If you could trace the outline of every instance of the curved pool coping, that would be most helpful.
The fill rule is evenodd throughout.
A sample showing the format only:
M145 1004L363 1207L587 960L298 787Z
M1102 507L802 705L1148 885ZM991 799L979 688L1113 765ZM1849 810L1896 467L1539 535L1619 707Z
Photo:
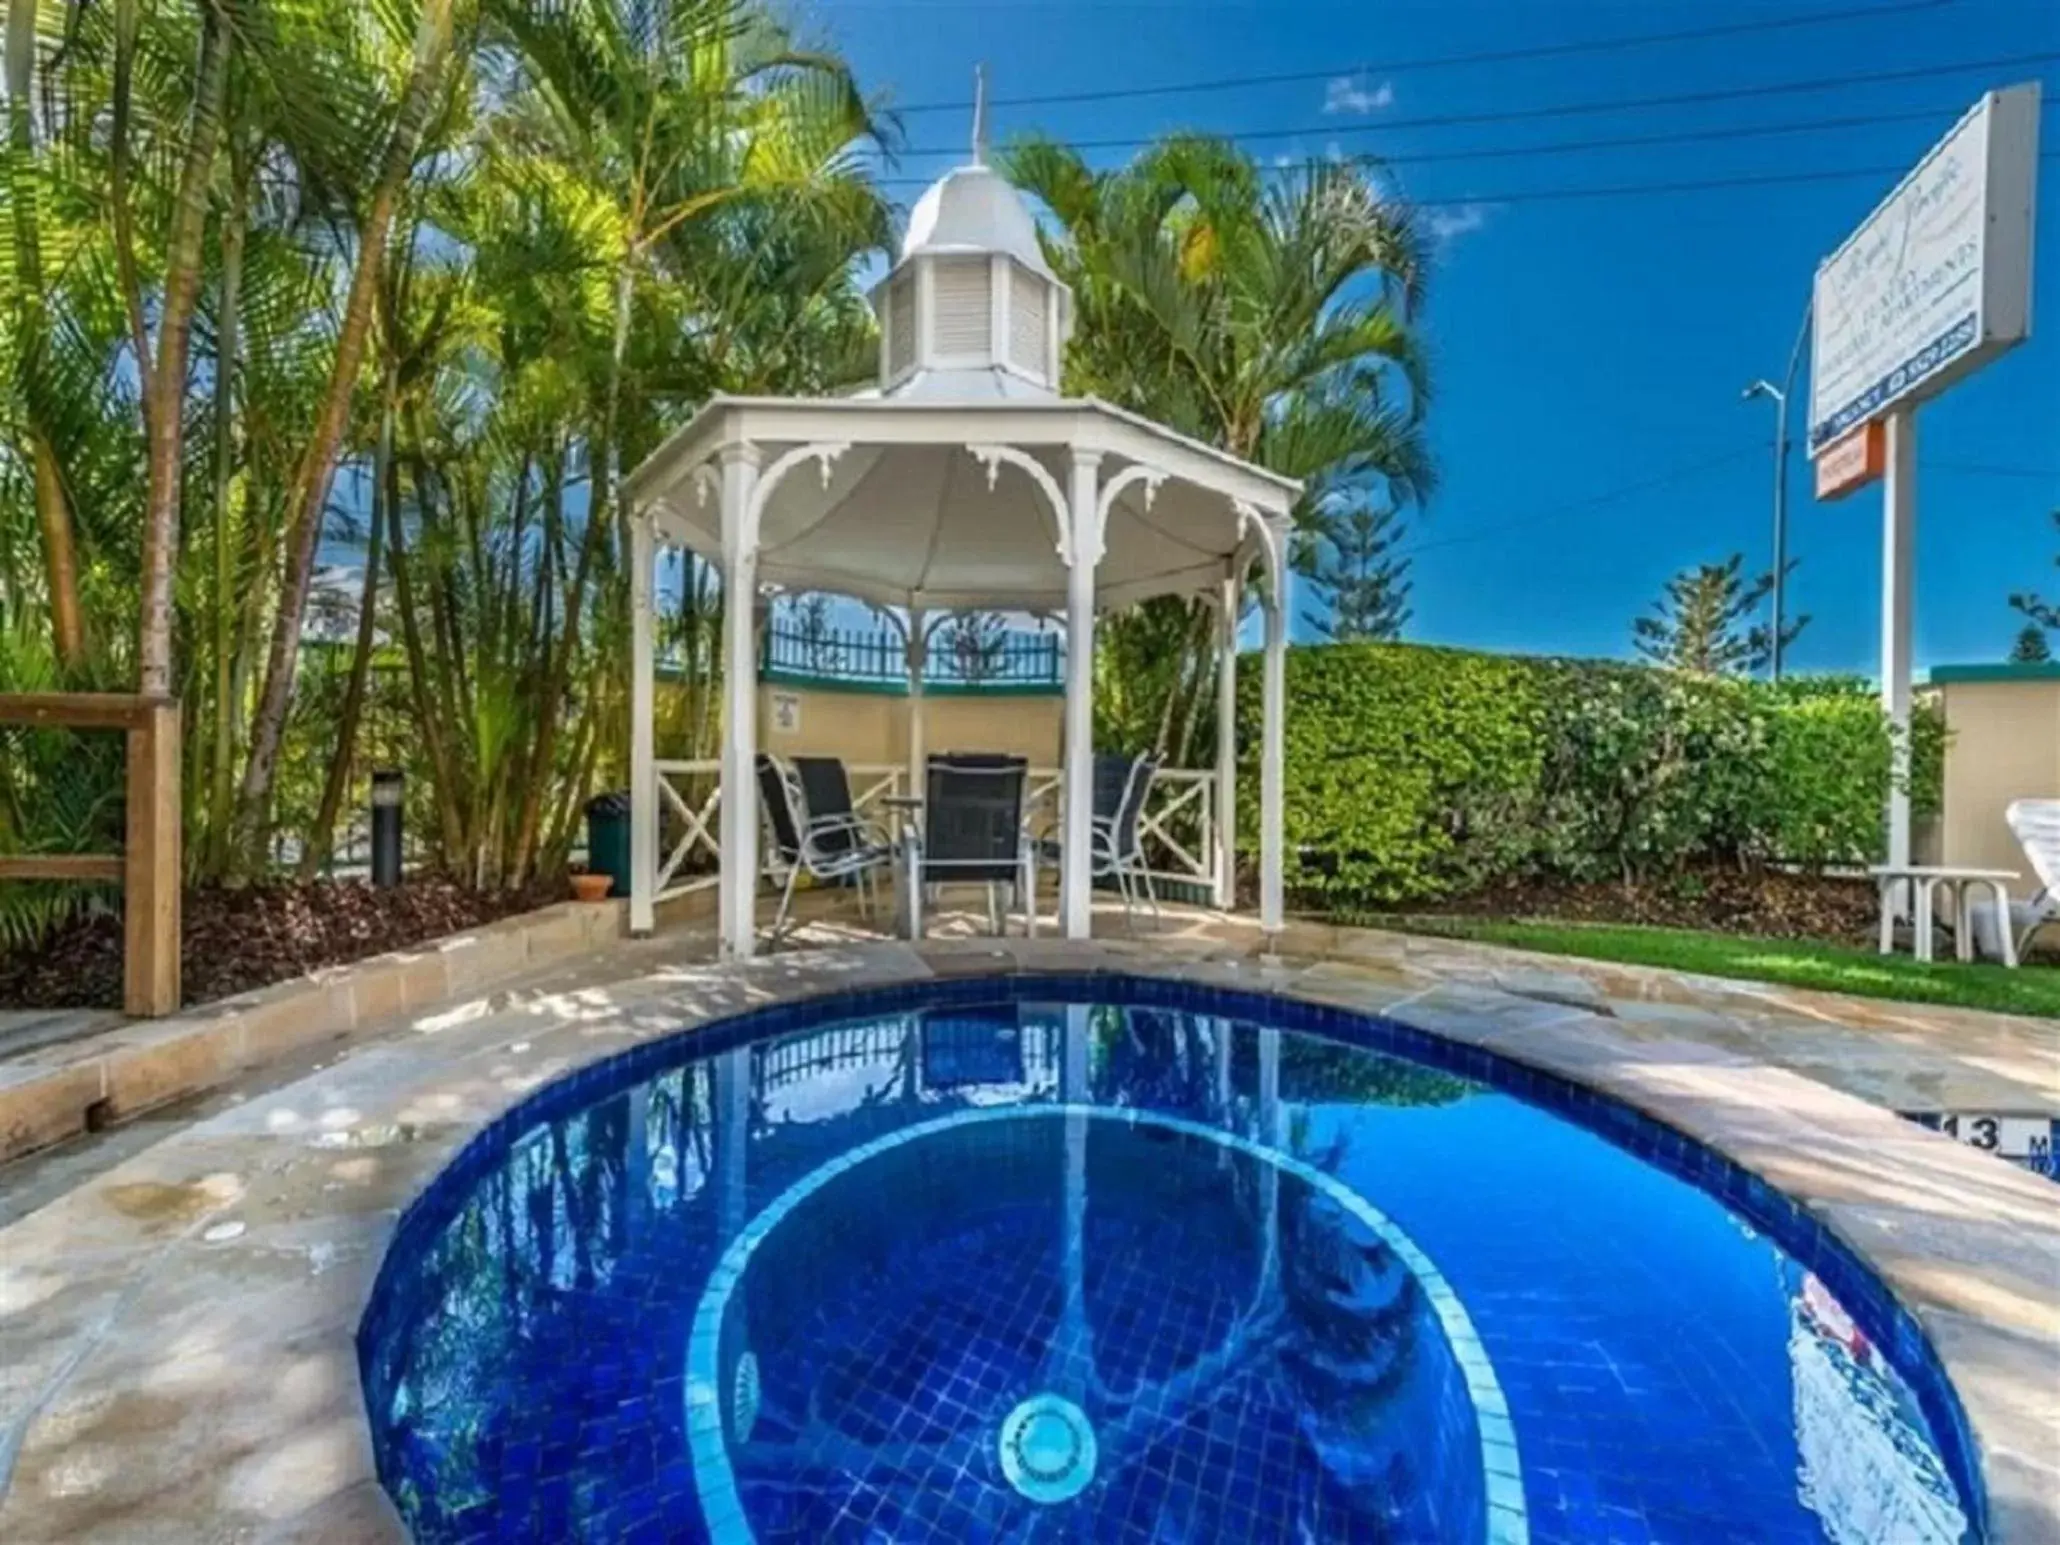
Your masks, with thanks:
M361 1376L370 1379L373 1356L387 1328L397 1263L442 1228L482 1175L537 1125L614 1095L678 1063L834 1021L998 1001L1079 1001L1220 1015L1311 1034L1397 1056L1483 1084L1545 1109L1711 1196L1772 1240L1828 1288L1914 1391L1978 1540L1993 1540L1986 1485L1962 1399L1928 1334L1874 1266L1800 1204L1709 1144L1617 1096L1514 1055L1457 1039L1446 1030L1415 1027L1387 1013L1321 1003L1288 990L1208 985L1124 969L1088 971L994 971L803 995L685 1027L588 1064L536 1090L477 1133L407 1207L386 1253L357 1335Z
M1507 950L1411 940L1373 930L1295 925L1273 955L1254 929L1220 921L1147 940L846 943L715 966L692 937L621 944L538 986L425 1013L340 1059L184 1127L0 1231L0 1534L11 1545L52 1545L86 1537L241 1537L266 1545L407 1540L376 1475L357 1346L383 1258L437 1174L527 1097L556 1083L586 1082L619 1052L772 1004L836 1014L852 989L961 977L1109 972L1283 998L1308 1010L1366 1012L1469 1057L1492 1054L1590 1105L1672 1131L1677 1151L1717 1154L1748 1208L1757 1200L1804 1224L1887 1285L1882 1295L1935 1351L1966 1418L1965 1451L1995 1545L2056 1545L2060 1532L2060 1221L2051 1184L1906 1122L1847 1088L1879 1085L1874 1065L1978 1082L1984 1068L2037 1070L2060 1055L2060 1028L1982 1015L1923 1012L1654 973L1614 973L1606 998L1559 963ZM1758 1048L1769 1035L1792 1036L1778 1060Z
M1230 1130L1145 1108L1058 1103L970 1109L949 1114L886 1133L808 1172L765 1206L724 1250L696 1309L687 1354L687 1429L703 1510L714 1545L755 1545L755 1535L745 1517L725 1439L720 1353L722 1327L733 1295L759 1247L794 1210L841 1176L907 1144L968 1127L1008 1121L1070 1118L1160 1128L1228 1148L1298 1179L1340 1206L1391 1249L1420 1287L1453 1355L1476 1419L1482 1469L1483 1545L1529 1545L1519 1446L1499 1380L1467 1310L1442 1273L1408 1234L1379 1208L1339 1179L1292 1155Z

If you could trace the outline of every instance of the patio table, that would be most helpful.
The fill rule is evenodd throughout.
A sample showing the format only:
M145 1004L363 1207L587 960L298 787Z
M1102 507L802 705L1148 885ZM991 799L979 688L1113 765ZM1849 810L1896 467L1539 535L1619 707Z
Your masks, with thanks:
M1987 886L1998 910L2003 964L2012 969L2018 964L2011 930L2008 883L2020 877L2015 871L1947 866L1881 865L1869 870L1878 883L1880 902L1880 954L1893 954L1897 909L1894 898L1900 888L1907 885L1913 893L1913 955L1923 963L1933 960L1933 934L1938 890L1943 886L1949 894L1948 919L1954 931L1957 958L1964 962L1973 960L1973 944L1968 889Z

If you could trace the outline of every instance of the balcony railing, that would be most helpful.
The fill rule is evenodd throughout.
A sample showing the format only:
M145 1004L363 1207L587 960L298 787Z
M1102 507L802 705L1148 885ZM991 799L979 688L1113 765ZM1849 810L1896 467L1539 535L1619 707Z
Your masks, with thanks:
M847 685L894 693L907 691L906 649L900 637L886 630L811 629L780 621L766 627L761 657L761 675L775 683ZM925 690L949 694L965 692L1056 691L1063 686L1063 652L1059 634L1012 630L984 636L946 632L932 637L924 673Z

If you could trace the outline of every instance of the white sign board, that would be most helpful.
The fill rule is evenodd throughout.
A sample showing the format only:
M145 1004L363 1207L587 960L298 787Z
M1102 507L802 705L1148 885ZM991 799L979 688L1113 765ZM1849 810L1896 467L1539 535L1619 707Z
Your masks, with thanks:
M797 693L776 691L771 696L771 726L773 733L783 735L797 735L801 728L801 699Z
M1903 402L1932 396L2024 338L2029 327L2033 195L2038 149L2039 85L2030 83L1986 94L1830 257L1821 262L1815 276L1809 445L1813 456L1854 427Z

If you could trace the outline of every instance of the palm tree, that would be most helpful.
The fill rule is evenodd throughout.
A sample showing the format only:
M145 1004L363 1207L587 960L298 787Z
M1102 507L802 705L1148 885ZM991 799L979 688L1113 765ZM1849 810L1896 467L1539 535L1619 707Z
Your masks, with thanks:
M369 329L392 224L441 93L444 65L452 43L452 0L422 0L412 43L412 55L356 239L356 255L326 390L287 500L286 528L289 533L283 594L276 609L264 682L239 798L239 851L248 862L263 819L290 700L317 545L326 519L329 495Z
M627 626L619 518L620 473L713 390L827 391L862 375L873 337L853 260L887 239L887 210L858 153L885 134L839 59L798 49L757 0L403 0L373 7L336 0L109 0L93 7L6 0L0 235L0 682L16 688L139 682L188 704L188 852L203 877L250 873L279 838L319 868L373 744L409 766L434 857L479 882L514 884L562 859L584 791L620 765L626 733L618 657ZM350 636L308 647L317 564L362 556ZM30 822L48 805L50 830L0 830L0 843L46 847L66 841L37 775L11 791ZM682 635L703 641L718 597L701 570L683 588ZM104 768L71 804L103 810Z
M34 501L42 543L44 576L53 648L62 667L76 671L84 662L85 645L76 542L51 420L51 407L59 395L52 380L50 335L43 260L42 205L44 199L32 89L38 50L38 0L10 0L3 50L7 121L6 178L10 209L8 253L12 280L6 312L12 329L11 368L15 400L22 411L21 433L28 449Z
M805 250L830 259L803 297L846 282L852 255L885 239L885 207L863 172L858 150L884 133L841 59L796 50L768 12L747 0L698 0L654 9L628 0L496 0L493 13L513 45L526 83L496 129L517 144L542 150L592 189L609 211L613 302L610 344L596 413L584 443L588 515L567 598L567 626L547 668L534 763L549 765L579 643L578 619L596 571L611 574L610 538L620 547L625 514L615 507L629 440L641 449L655 443L654 397L630 379L632 322L654 276L684 285L695 312L670 321L699 335L698 362L706 373L683 394L696 397L728 371L743 317L770 277L757 258L777 245L739 253L729 214L814 240ZM513 854L516 873L527 870L542 814L543 778L525 778Z
M183 418L191 328L200 287L206 219L236 29L221 0L203 0L188 128L166 240L158 332L154 353L145 364L142 412L148 447L146 502L141 570L138 690L146 696L167 696L172 690L173 573L179 542L184 451Z
M1299 518L1306 527L1335 503L1376 497L1392 507L1427 499L1436 483L1422 423L1429 396L1428 366L1412 318L1423 302L1429 264L1411 210L1386 196L1361 166L1315 162L1268 175L1246 154L1224 140L1180 134L1160 142L1118 171L1091 170L1074 150L1046 139L1019 143L1002 158L1011 178L1043 201L1057 222L1046 254L1076 293L1076 328L1067 364L1068 389L1102 397L1307 484ZM1154 602L1111 624L1102 637L1112 676L1130 683L1132 702L1107 729L1177 760L1189 753L1213 679L1207 663L1212 619L1198 602Z

